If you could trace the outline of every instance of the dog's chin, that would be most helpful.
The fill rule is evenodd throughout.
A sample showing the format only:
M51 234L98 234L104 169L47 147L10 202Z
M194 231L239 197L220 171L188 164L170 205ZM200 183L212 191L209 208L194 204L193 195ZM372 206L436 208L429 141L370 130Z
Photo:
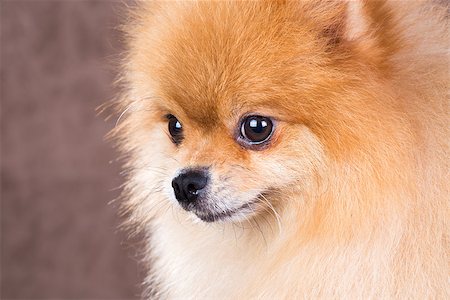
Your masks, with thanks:
M210 223L217 222L236 222L248 219L255 213L254 207L257 201L256 200L250 201L244 204L239 207L232 209L218 211L213 209L202 208L194 207L182 207L186 210L189 211L195 215L199 219L204 222Z

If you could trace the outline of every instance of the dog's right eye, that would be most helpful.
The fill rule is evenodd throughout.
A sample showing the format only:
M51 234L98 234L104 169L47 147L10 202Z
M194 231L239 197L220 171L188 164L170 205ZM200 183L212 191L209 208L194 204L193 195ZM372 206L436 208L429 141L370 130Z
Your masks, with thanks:
M177 144L176 145L180 144L183 139L183 129L182 125L176 117L170 114L165 117L168 119L168 127L169 133L172 139L173 143Z

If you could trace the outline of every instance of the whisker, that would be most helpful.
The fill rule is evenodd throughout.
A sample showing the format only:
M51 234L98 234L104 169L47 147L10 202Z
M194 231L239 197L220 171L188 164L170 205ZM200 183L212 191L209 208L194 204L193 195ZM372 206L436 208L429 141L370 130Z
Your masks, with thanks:
M266 249L267 250L268 250L268 246L266 238L258 222L254 221L253 221L257 227L257 228L261 235L264 241L264 242ZM252 220L249 221L252 223Z
M276 218L279 231L280 235L282 230L281 222L281 218L280 216L268 199L262 194L261 194L258 196L262 198L259 199L263 199L264 203L266 203L273 212L275 214L275 218Z
M137 100L132 101L120 114L117 120L116 119L115 127L117 127L120 121L125 114L135 105L144 100L148 100L152 98L151 96L147 96Z

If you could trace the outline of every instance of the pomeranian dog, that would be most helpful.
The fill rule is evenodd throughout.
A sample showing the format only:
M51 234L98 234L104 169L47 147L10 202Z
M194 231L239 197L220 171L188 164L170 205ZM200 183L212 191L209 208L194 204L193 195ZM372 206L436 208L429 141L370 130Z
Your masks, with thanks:
M133 231L145 233L146 262L150 269L146 282L146 296L176 299L382 299L386 298L449 299L449 119L448 85L449 75L447 8L439 4L417 1L185 1L139 2L132 7L125 27L127 50L123 60L122 79L123 91L119 103L120 122L112 133L124 154L127 173L123 206Z

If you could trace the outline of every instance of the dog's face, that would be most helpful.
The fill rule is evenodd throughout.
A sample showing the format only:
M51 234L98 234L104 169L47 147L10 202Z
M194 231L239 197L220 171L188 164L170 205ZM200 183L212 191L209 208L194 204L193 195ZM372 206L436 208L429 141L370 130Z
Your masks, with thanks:
M151 6L152 16L149 20L142 18L134 29L131 41L130 61L127 66L131 87L128 97L132 97L131 112L124 126L128 126L126 138L135 155L133 162L134 176L132 190L143 198L152 197L156 194L179 205L190 214L206 222L249 219L259 214L266 214L295 195L298 201L317 188L317 180L325 170L325 163L329 158L339 159L345 151L351 151L361 138L354 130L365 130L353 115L370 110L370 106L358 107L370 94L373 83L354 85L364 73L346 46L339 41L339 26L333 28L335 15L317 20L307 14L314 14L314 6L292 7L282 4L261 2L205 3L182 3ZM333 10L336 15L341 11Z
M264 104L254 106L251 102L237 96L230 101L224 101L220 107L209 101L192 101L190 105L184 106L175 101L171 104L164 102L157 114L161 116L159 130L167 134L162 139L158 140L159 146L165 157L158 160L161 169L165 170L165 180L161 182L168 198L175 200L186 210L193 213L202 220L208 222L222 220L239 220L250 216L263 210L273 209L274 201L293 190L305 189L314 167L322 152L320 143L306 126L291 122L283 112ZM148 149L149 154L155 150Z
M321 163L323 150L321 143L309 128L295 119L282 107L278 107L270 98L263 100L261 93L257 102L252 99L261 92L252 91L255 95L243 98L250 91L246 86L242 91L237 88L235 94L219 99L220 95L194 98L185 98L186 94L179 96L173 95L168 102L169 95L155 96L150 104L144 104L143 117L152 121L141 124L148 124L148 134L142 146L142 153L138 162L151 167L141 169L142 183L151 187L151 182L158 182L158 189L168 198L206 222L221 221L238 221L249 218L256 214L268 212L274 214L275 206L290 194L310 188L311 178Z

